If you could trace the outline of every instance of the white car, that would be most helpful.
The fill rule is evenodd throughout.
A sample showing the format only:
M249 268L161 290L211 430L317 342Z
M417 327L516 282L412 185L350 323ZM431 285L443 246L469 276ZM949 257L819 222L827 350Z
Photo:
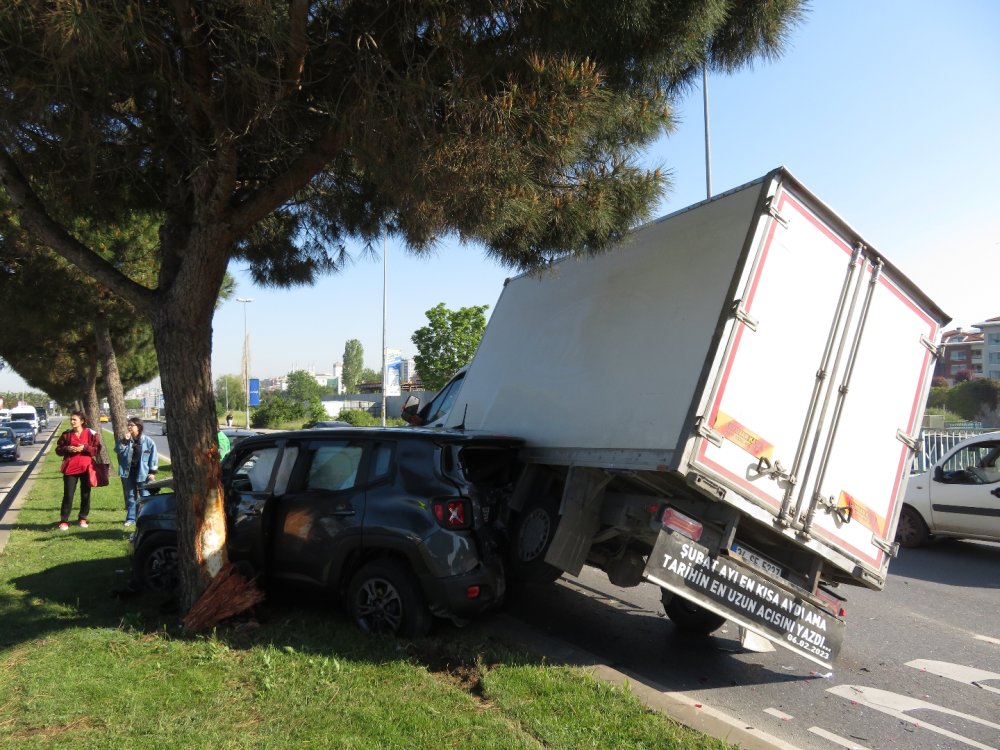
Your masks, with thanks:
M917 547L927 542L931 536L1000 541L1000 431L981 434L965 440L953 447L925 473L912 476L909 480L897 529L896 539L902 547Z

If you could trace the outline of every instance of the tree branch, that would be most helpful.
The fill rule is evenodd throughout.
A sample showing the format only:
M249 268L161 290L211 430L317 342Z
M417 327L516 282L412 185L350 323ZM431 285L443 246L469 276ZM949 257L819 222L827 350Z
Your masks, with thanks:
M5 148L0 148L0 179L10 198L13 206L24 226L37 240L130 303L138 310L148 314L154 309L157 293L135 282L76 239L58 222L51 217L41 201L31 188L17 164Z
M235 236L243 235L248 229L285 203L310 182L337 155L345 148L346 137L341 129L331 127L291 162L283 173L275 176L264 188L248 196L232 213L230 226Z

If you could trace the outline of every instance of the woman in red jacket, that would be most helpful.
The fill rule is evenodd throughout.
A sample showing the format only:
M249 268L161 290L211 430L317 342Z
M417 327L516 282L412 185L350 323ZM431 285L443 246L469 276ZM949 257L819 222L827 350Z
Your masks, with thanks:
M91 487L89 473L93 459L100 451L100 436L94 431L88 428L85 415L79 411L73 411L70 416L70 429L62 433L58 441L56 449L57 455L63 456L61 471L64 476L64 487L61 511L61 519L57 529L64 531L69 529L69 517L78 481L81 489L81 501L78 525L85 529L88 525L87 517L89 513Z

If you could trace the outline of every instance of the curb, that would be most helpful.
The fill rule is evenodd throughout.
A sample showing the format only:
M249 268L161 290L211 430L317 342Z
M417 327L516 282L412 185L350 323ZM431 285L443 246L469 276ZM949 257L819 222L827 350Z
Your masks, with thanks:
M543 634L509 615L494 614L487 626L498 638L512 640L531 651L544 656L551 661L584 668L589 671L594 678L628 690L649 708L662 714L685 726L746 750L800 750L796 746L756 728L738 719L697 701L682 693L667 691L661 686L645 677L620 671L605 664L596 656L584 650Z

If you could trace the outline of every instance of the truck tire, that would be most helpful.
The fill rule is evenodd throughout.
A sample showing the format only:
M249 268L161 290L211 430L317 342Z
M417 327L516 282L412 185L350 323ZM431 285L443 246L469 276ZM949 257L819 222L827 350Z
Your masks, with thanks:
M152 534L140 544L135 553L134 560L134 572L136 580L140 587L148 591L159 593L172 593L179 585L179 570L176 535L168 530Z
M508 574L512 583L550 583L559 578L562 571L544 561L558 524L559 499L551 495L546 495L528 505L512 519L509 538L510 546L508 557Z
M904 548L916 548L926 544L930 536L928 527L919 513L909 505L904 505L901 511L896 533L896 541Z
M432 617L416 579L404 564L395 560L377 560L366 564L353 575L346 590L346 604L350 617L364 633L383 633L406 637L420 637L427 634L432 624Z
M701 607L680 596L678 596L667 590L661 590L661 597L665 612L677 629L685 634L706 636L715 631L725 623L725 618Z

